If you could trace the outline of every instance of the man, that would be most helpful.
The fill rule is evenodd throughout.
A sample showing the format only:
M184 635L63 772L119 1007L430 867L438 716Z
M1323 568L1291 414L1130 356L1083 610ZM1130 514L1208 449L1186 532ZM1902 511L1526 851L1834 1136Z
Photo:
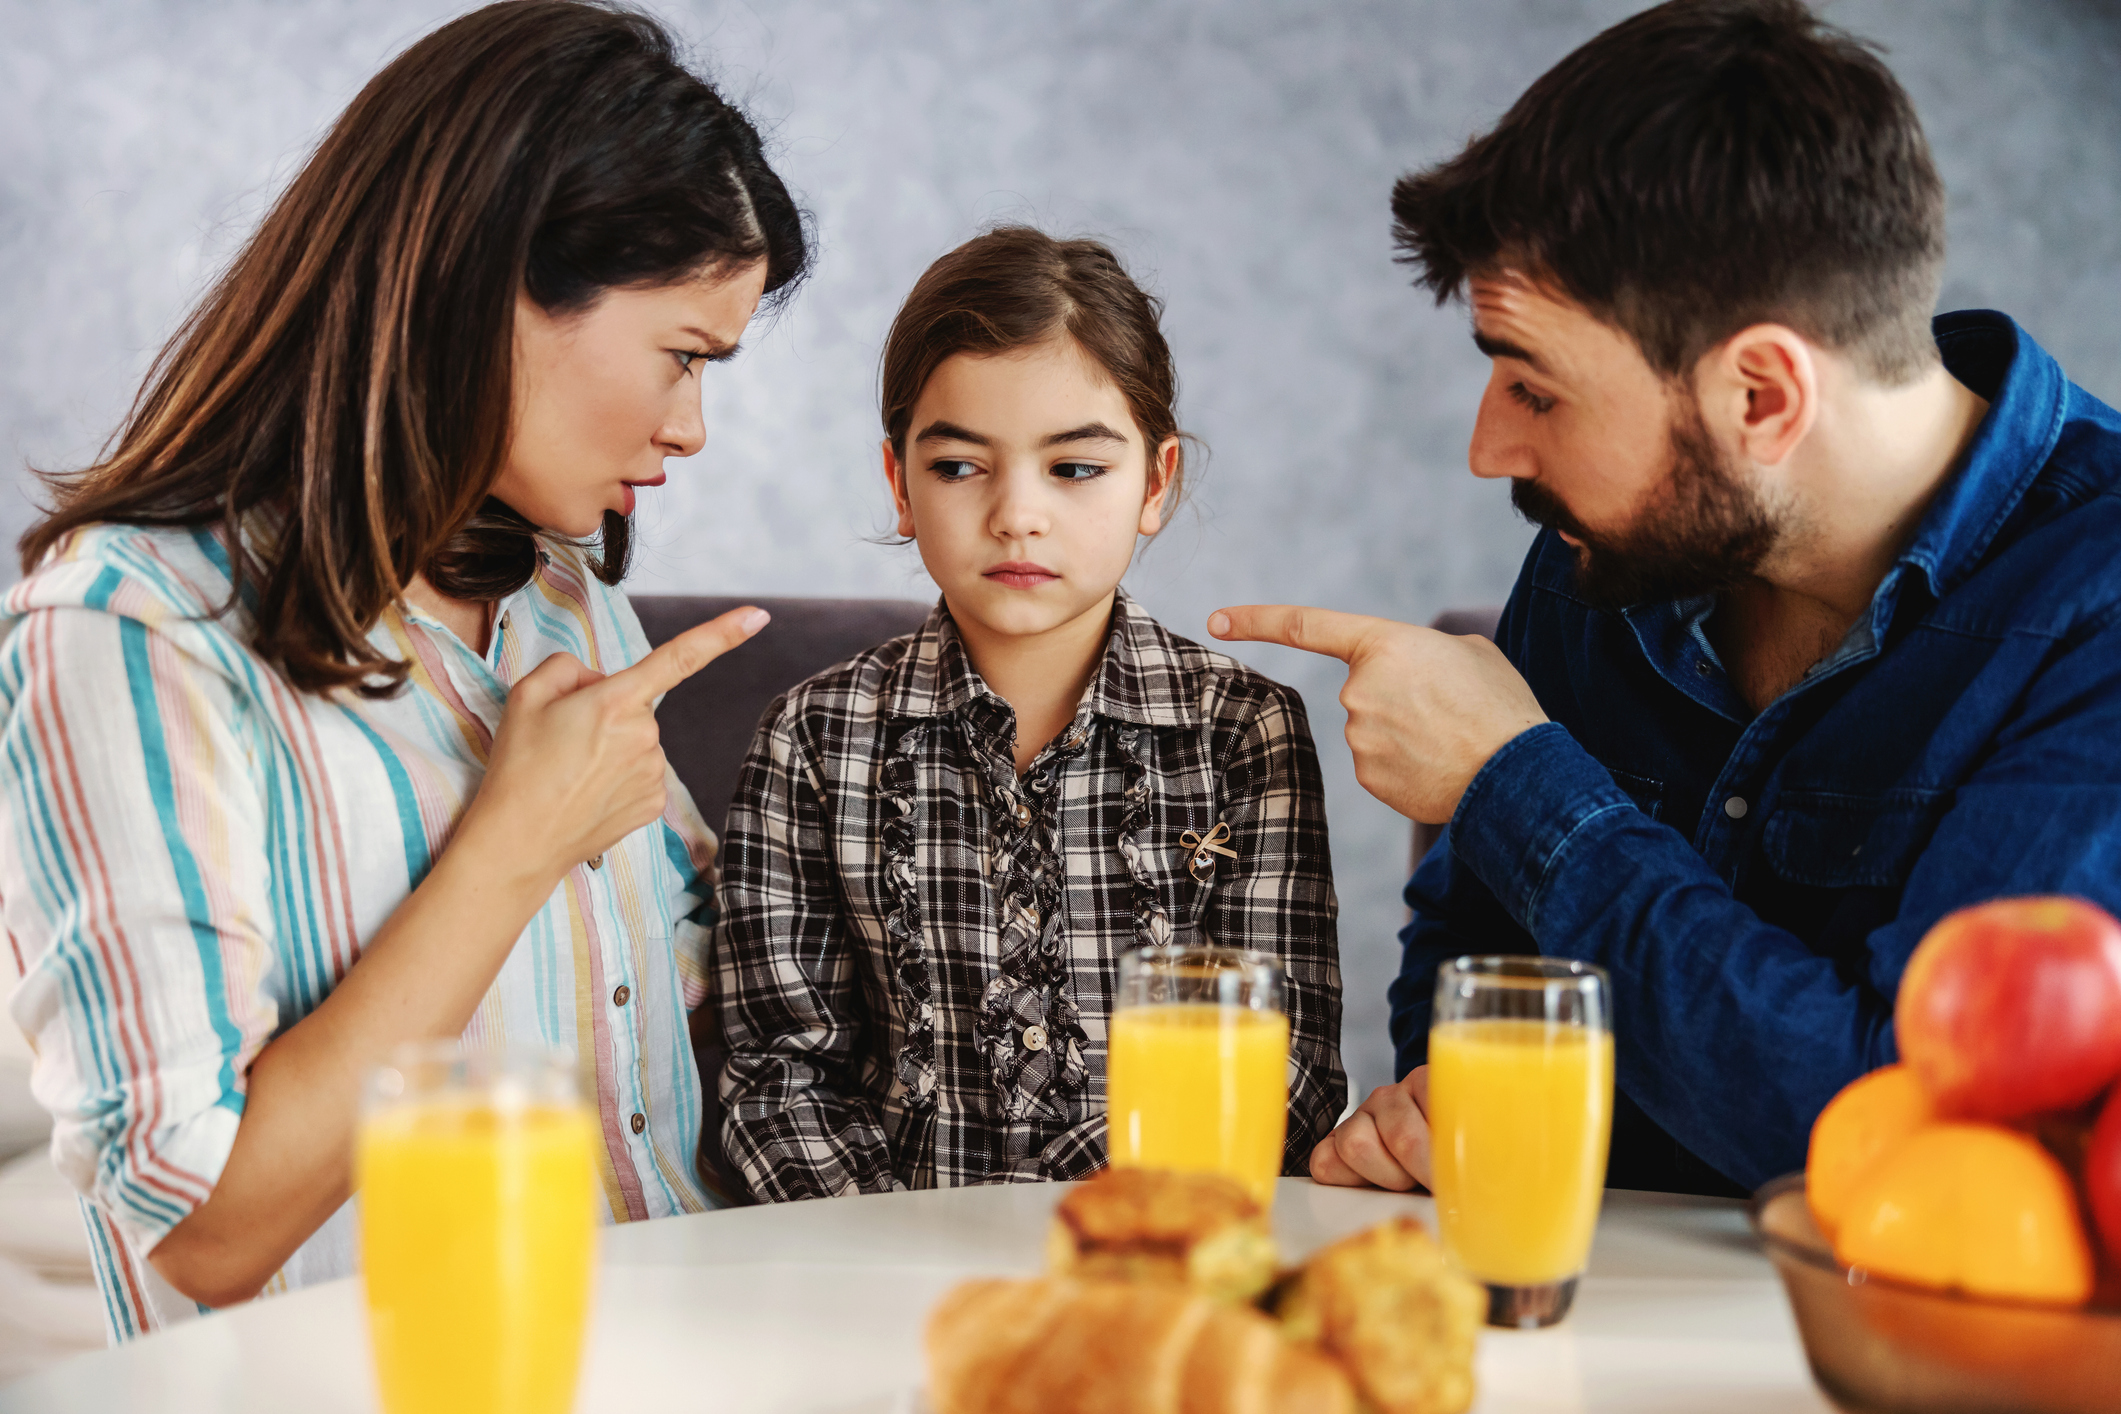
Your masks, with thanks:
M1561 62L1456 159L1400 181L1393 198L1401 255L1437 297L1468 296L1476 344L1494 363L1469 455L1475 475L1510 478L1515 505L1541 527L1502 618L1498 644L1319 610L1251 607L1212 616L1218 637L1280 641L1347 659L1348 736L1364 786L1409 817L1449 825L1406 889L1414 914L1392 1000L1399 1073L1312 1152L1315 1178L1404 1189L1429 1178L1425 1044L1437 965L1455 953L1533 951L1600 964L1612 977L1618 1061L1612 1185L1734 1194L1802 1164L1809 1124L1840 1085L1896 1057L1891 1014L1900 974L1920 936L1948 910L2003 894L2070 893L2121 906L2121 418L2080 389L2007 317L1978 311L1930 319L1943 257L1943 193L1909 99L1872 52L1790 0L1666 4L1616 25Z

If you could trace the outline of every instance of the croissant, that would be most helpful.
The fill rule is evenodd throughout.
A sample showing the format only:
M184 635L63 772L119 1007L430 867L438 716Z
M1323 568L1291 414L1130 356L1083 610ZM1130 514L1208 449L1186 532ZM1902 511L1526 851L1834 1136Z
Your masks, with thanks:
M931 1314L925 1336L930 1398L936 1414L1355 1414L1355 1396L1347 1376L1327 1358L1283 1339L1274 1322L1249 1307L1227 1305L1177 1285L1042 1278L967 1281L945 1295Z

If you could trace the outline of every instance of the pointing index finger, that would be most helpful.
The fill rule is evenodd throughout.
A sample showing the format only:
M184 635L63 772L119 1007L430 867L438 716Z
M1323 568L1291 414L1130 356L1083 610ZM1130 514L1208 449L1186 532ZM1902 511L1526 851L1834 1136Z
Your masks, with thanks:
M607 682L650 703L755 634L771 619L767 612L752 605L730 611L676 635L629 668L611 675Z
M1272 642L1330 656L1350 662L1374 630L1389 621L1320 608L1280 605L1251 605L1220 609L1209 617L1209 632L1223 640Z

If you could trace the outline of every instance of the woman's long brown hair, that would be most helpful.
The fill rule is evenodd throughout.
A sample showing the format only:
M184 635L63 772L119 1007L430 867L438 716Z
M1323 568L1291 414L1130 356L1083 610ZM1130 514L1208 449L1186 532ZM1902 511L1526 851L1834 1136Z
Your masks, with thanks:
M505 460L511 422L513 328L519 291L553 314L585 310L610 287L662 284L764 259L769 293L785 298L808 265L805 219L762 156L754 127L681 63L668 33L634 11L569 0L507 0L452 22L412 46L372 79L342 116L227 271L163 349L104 459L79 473L48 475L54 507L20 542L25 573L79 528L99 523L218 527L235 577L225 610L244 598L254 623L253 649L301 690L394 691L408 669L368 643L367 633L417 573L455 597L498 599L530 579L541 531L488 494ZM616 584L628 561L628 522L606 515L597 573Z

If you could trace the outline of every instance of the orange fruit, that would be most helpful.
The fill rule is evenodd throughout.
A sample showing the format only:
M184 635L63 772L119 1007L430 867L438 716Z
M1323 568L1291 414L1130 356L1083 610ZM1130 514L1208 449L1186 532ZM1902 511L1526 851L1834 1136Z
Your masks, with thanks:
M1819 1115L1812 1128L1806 1166L1806 1194L1813 1218L1830 1243L1834 1240L1851 1190L1876 1161L1917 1129L1935 1119L1934 1106L1911 1066L1898 1062L1862 1076L1842 1089Z
M1840 1262L1902 1281L1984 1297L2075 1306L2090 1299L2095 1275L2093 1257L2070 1180L2058 1162L2034 1139L2003 1126L1975 1123L1935 1123L1914 1131L1877 1161L1848 1192L1833 1250Z

